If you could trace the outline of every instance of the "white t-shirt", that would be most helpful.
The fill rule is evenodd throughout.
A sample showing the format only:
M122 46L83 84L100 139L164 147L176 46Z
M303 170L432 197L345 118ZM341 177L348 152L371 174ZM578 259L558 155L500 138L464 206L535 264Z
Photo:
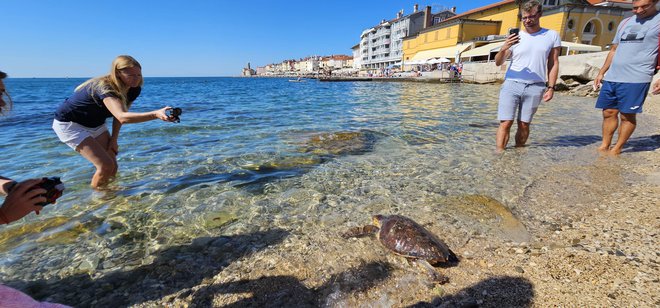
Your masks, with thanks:
M538 32L531 34L521 31L519 32L520 38L519 43L515 44L509 49L512 51L511 62L504 79L513 80L525 83L532 83L547 82L547 66L549 54L553 48L561 46L561 41L557 31L542 28Z

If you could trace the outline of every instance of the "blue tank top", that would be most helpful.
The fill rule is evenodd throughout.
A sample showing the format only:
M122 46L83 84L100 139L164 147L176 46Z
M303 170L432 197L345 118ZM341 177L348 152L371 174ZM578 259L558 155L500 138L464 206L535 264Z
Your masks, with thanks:
M104 124L107 118L114 117L102 101L107 97L116 97L116 95L109 93L104 94L92 93L89 85L75 92L72 96L66 99L58 108L55 113L55 119L62 122L74 122L87 127L94 128ZM141 94L141 87L130 88L127 94L127 98L128 102L132 102Z

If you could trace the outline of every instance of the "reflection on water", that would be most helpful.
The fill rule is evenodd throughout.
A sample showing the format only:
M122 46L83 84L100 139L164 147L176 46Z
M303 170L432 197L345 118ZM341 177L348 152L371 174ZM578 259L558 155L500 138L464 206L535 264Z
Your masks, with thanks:
M13 159L0 162L3 175L18 178L60 175L68 189L56 205L0 230L0 278L4 281L29 281L71 277L86 273L102 276L151 263L156 253L203 236L250 234L278 227L297 236L276 254L291 262L310 263L304 258L311 245L323 247L322 264L309 263L321 274L345 260L373 252L373 248L352 251L337 235L348 228L365 224L374 213L410 216L453 245L474 234L486 234L520 242L530 237L518 209L510 207L526 192L535 192L534 184L540 181L552 189L554 181L538 179L556 166L590 166L598 156L592 149L600 132L600 113L594 111L592 99L558 96L550 103L542 105L532 126L529 147L508 150L502 156L494 153L498 87L452 84L394 83L320 83L313 81L292 85L284 79L177 78L147 78L144 91L133 107L136 111L151 110L165 103L184 108L180 124L153 122L123 126L120 141L119 174L112 191L101 195L87 188L94 167L58 141L50 129L52 109L82 80L7 80L16 102L13 116L1 119L3 152L13 153ZM635 136L647 136L651 124L640 127ZM640 140L640 149L651 143Z

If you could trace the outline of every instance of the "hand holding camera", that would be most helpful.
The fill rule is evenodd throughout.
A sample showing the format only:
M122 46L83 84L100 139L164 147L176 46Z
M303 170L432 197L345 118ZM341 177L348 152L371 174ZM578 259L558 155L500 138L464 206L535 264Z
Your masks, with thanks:
M50 177L48 178L43 178L41 183L37 184L36 187L46 190L46 193L42 195L46 198L46 202L39 203L36 205L43 206L50 204L54 204L59 197L61 197L65 188L59 177Z
M177 107L167 110L167 115L172 121L176 123L180 123L180 119L179 117L182 113L182 109L178 107Z
M64 190L64 186L58 177L50 177L52 178L33 179L24 181L19 183L12 181L3 186L7 195L4 201L0 207L0 224L7 224L22 218L32 212L39 214L39 211L43 206L54 203L62 194Z

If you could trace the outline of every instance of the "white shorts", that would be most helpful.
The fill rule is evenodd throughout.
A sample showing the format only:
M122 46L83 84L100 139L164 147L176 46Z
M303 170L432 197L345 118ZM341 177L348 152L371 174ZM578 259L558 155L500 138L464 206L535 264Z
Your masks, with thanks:
M73 149L76 150L77 148L86 138L91 137L96 138L101 135L105 132L109 132L107 126L104 124L95 128L90 128L79 124L74 122L61 122L54 119L52 127L55 132L61 141L66 144Z

